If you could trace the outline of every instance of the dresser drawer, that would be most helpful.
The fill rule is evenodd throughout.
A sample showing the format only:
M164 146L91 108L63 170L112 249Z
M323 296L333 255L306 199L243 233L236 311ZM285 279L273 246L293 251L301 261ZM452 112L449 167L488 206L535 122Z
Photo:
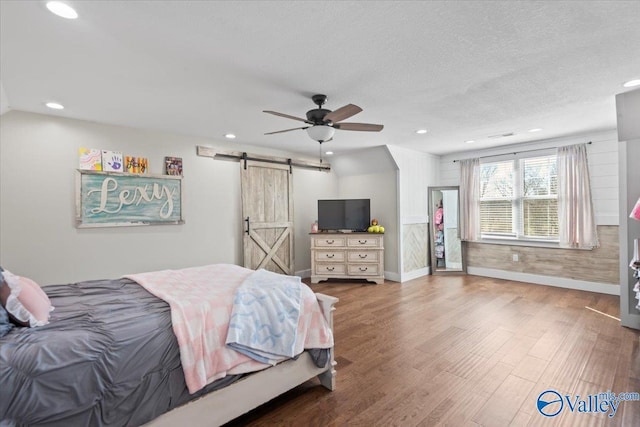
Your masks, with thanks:
M324 263L322 264L316 264L314 274L319 275L325 275L337 276L346 274L345 264L336 264Z
M369 275L376 276L380 275L379 270L379 264L348 264L348 274L351 276L364 276Z
M348 262L378 262L380 258L380 251L372 250L352 250L348 252Z
M349 237L347 240L347 246L352 247L368 247L375 248L382 247L381 243L382 239L380 236L362 236L360 237Z
M339 250L335 251L324 249L314 251L315 255L315 261L320 262L343 262L345 259L345 252Z
M315 247L346 247L346 241L345 237L325 237L313 236L313 243Z

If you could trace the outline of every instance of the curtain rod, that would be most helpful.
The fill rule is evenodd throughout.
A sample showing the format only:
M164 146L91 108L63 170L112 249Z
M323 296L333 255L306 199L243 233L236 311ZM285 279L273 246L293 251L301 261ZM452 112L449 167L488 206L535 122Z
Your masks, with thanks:
M540 148L536 149L526 150L514 152L509 152L501 154L490 155L477 157L479 159L509 155L509 154L516 155L522 153L537 151L542 151L547 149L544 148ZM462 160L458 159L457 160L453 160L454 163ZM585 144L592 144L592 141L590 141Z

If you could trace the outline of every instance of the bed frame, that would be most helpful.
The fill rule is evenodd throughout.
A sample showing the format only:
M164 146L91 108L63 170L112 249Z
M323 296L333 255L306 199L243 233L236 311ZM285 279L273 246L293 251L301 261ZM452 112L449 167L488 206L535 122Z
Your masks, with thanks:
M335 372L334 348L331 347L329 363L323 368L317 368L307 351L303 353L295 360L289 360L272 367L247 376L240 380L222 389L215 391L166 413L145 425L155 427L173 427L177 425L202 426L219 426L261 405L295 387L317 376L323 386L330 390L335 390ZM333 314L338 298L319 293L315 293L329 327L333 330Z

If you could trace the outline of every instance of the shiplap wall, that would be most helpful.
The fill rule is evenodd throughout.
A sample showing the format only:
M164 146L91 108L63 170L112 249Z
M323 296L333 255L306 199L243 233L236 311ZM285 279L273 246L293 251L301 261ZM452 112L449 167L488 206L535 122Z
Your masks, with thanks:
M400 204L402 223L407 223L426 222L428 217L427 206L427 187L438 185L439 157L426 153L416 151L395 146L388 146L390 152L399 168L400 174Z
M440 180L438 185L459 185L459 163L452 160L505 154L522 151L551 148L581 143L592 142L587 148L592 194L597 225L618 225L618 197L619 193L618 176L618 144L616 130L611 131L591 134L576 137L537 141L537 142L487 150L479 150L444 156L440 159Z
M544 140L514 146L467 152L444 156L440 160L440 178L439 185L459 185L459 163L452 160L506 154L512 152L540 149L545 149L580 143L592 142L587 148L593 201L600 240L601 248L593 251L572 251L568 252L556 249L477 243L467 244L467 256L469 271L493 271L512 272L522 278L522 273L529 274L531 279L542 278L542 282L553 285L554 278L574 280L570 285L577 288L612 293L611 288L595 287L588 285L593 282L615 285L619 285L619 273L617 269L618 245L617 226L619 222L618 209L619 188L618 181L618 144L616 130L572 137ZM517 253L523 257L517 262L512 262L512 256ZM564 286L565 281L560 280L557 286ZM509 278L508 274L499 276ZM564 272L558 275L553 272ZM565 256L569 252L572 256Z
M388 146L389 151L398 166L399 172L399 181L400 207L399 211L401 232L401 249L402 281L427 273L429 243L428 238L428 187L438 185L438 180L440 160L437 156L395 146Z

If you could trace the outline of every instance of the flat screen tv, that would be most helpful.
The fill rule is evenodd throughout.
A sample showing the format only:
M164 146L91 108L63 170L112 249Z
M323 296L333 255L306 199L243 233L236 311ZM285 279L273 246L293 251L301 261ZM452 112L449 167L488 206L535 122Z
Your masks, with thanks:
M370 223L370 199L340 199L338 200L318 200L318 228L322 231L332 230L357 231L366 231Z

